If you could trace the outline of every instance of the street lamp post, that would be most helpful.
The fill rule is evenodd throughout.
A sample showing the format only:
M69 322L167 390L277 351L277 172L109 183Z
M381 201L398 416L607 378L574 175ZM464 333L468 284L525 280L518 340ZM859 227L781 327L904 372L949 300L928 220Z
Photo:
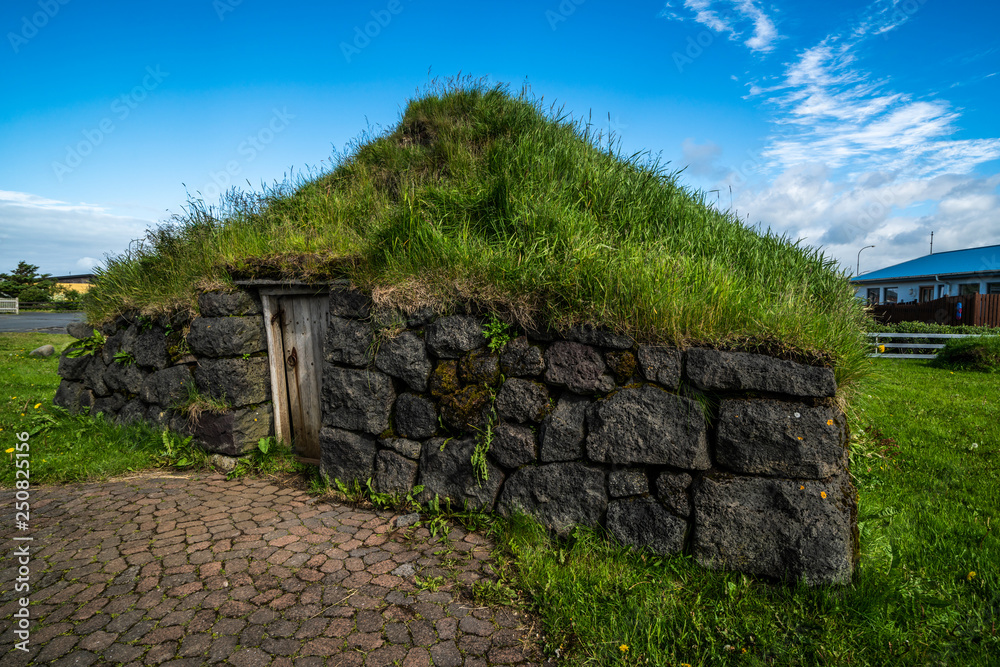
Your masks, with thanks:
M858 253L858 257L856 271L856 276L859 275L860 263L860 255L863 250L869 248L873 248L876 246L874 245L870 245L862 248Z

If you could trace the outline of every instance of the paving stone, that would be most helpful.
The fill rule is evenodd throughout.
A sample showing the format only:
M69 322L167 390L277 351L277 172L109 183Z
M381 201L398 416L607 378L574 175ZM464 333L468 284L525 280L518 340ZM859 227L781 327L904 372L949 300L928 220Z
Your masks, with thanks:
M154 473L120 481L38 488L33 494L33 509L45 529L45 547L34 554L47 568L33 585L34 612L45 621L32 631L32 650L15 664L96 665L311 665L473 665L500 649L515 648L518 662L528 617L518 619L503 611L477 607L474 613L457 585L434 592L414 590L413 576L455 575L465 588L490 572L489 539L454 528L447 537L456 546L448 558L433 553L441 549L426 529L403 526L390 515L310 499L301 489L248 478L229 482L221 474L169 475ZM0 654L11 655L14 638L4 617L14 608L0 607Z

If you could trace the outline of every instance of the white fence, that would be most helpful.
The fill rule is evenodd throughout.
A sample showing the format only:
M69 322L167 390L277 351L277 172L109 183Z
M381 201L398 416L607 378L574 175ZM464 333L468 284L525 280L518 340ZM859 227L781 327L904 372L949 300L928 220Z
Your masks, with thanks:
M0 313L8 313L19 314L19 302L17 298L9 299L11 298L0 298Z
M886 353L885 349L919 349L923 350L930 349L938 350L944 347L944 343L898 343L891 339L947 339L976 337L976 334L944 334L922 333L867 333L869 337L874 339L873 344L876 350L868 357L915 359L932 359L936 357L936 352L932 354L918 353Z

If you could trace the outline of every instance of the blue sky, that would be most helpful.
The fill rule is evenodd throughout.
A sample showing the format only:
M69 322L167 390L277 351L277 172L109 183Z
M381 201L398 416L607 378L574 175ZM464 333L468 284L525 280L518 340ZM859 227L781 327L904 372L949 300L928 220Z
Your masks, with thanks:
M921 256L935 231L935 251L1000 243L1000 34L1000 3L923 0L827 3L748 0L680 0L624 3L590 0L490 3L434 3L404 0L339 3L214 0L133 3L74 0L11 0L0 12L0 271L10 271L22 258L53 274L85 272L182 208L190 192L212 200L228 185L255 186L329 163L330 155L364 130L392 126L408 98L435 76L470 74L520 86L614 131L626 153L644 149L684 171L681 180L721 208L734 207L746 220L822 247L852 273L862 246L861 272Z

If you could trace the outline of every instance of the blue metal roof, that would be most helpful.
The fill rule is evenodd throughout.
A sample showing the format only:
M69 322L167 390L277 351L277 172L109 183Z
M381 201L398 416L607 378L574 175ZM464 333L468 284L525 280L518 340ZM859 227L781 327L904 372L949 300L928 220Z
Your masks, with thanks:
M969 275L1000 272L1000 245L989 246L931 254L854 277L850 281L860 283L923 277L946 276L954 277L957 273Z

